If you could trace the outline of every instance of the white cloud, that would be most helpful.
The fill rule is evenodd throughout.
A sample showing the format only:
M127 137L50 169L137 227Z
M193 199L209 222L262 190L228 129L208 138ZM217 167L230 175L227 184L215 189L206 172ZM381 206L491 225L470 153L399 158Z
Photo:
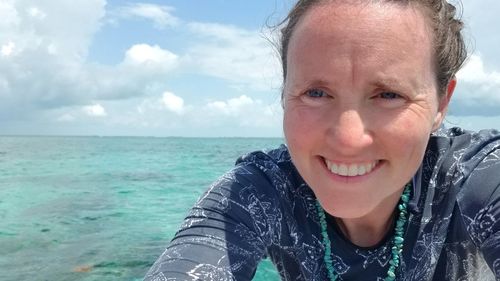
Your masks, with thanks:
M0 22L0 29L8 28L12 28L19 24L20 21L18 13L16 9L12 0L11 1L7 0L4 0L0 2L0 18L2 19Z
M139 64L148 64L146 63L155 64L159 64L172 66L177 63L178 56L167 50L162 49L157 45L151 46L147 44L137 44L134 45L126 51L124 62L126 63Z
M204 123L223 124L228 127L234 126L252 128L260 128L273 127L278 128L281 126L282 114L282 110L280 104L266 104L262 101L258 99L253 99L245 95L240 96L235 98L231 98L224 101L214 101L208 102L200 112L203 112L203 116L200 116L199 122Z
M171 13L174 9L168 6L158 5L146 3L134 3L120 8L115 12L115 16L121 18L127 18L136 17L148 19L153 21L156 28L162 29L168 26L175 26L179 23L179 19L173 16Z
M178 114L182 114L184 111L184 100L180 97L170 92L164 92L161 100L164 106L170 111Z
M62 59L71 60L84 60L88 54L88 50L92 40L93 35L98 31L101 25L101 20L105 14L105 0L86 0L64 1L41 1L28 0L24 1L15 1L13 7L18 19L17 24L2 32L10 35L22 51L26 53L36 53L38 55L50 45L57 46L59 50L58 56Z
M500 1L496 0L469 0L465 1L460 1L463 6L465 25L466 23L466 37L472 44L475 50L481 53L482 58L488 68L493 67L500 69L500 55L498 51L498 46L500 46L500 36L497 36L498 30L498 26L500 26L500 19L498 16L498 11L500 11Z
M42 20L47 16L46 13L45 13L38 8L36 7L31 7L28 9L28 13L33 17Z
M53 126L83 126L87 124L107 126L113 129L115 124L126 128L130 124L136 128L163 128L168 136L173 129L199 135L252 135L252 129L258 129L254 134L258 136L261 132L259 128L280 128L280 115L274 107L247 94L225 99L215 97L203 104L190 104L178 95L162 90L167 88L166 79L174 70L178 74L202 74L224 79L245 93L252 93L258 90L270 90L270 80L277 78L273 52L268 42L258 32L217 24L202 24L182 25L178 32L192 38L193 42L185 42L185 52L176 54L159 45L135 42L124 52L122 61L114 65L104 65L87 58L91 43L105 19L105 0L78 0L67 2L40 1L30 0L20 1L0 0L0 114L0 122L13 122L20 119L31 120L31 129L44 122L53 122ZM138 12L129 16L153 19L154 12L150 13L142 5L142 15ZM200 101L210 99L209 95L195 99ZM162 26L172 25L163 19ZM155 22L162 23L157 16Z
M268 104L258 99L253 99L247 95L243 95L222 100L209 101L199 104L186 104L182 98L166 90L161 96L147 98L137 103L135 109L124 111L135 112L126 114L130 124L135 124L136 128L148 129L153 130L155 135L215 136L280 136L282 131L281 126L283 113L279 103Z
M210 23L191 23L187 25L191 31L201 38L200 43L195 45L188 50L187 57L188 62L192 67L197 69L206 75L222 78L229 81L239 88L246 90L266 90L279 87L281 80L281 70L278 56L269 40L270 34L257 31L250 31L232 26Z
M56 121L61 122L71 122L75 120L75 116L69 113L65 113L56 118Z
M165 80L172 71L180 69L189 74L200 73L225 79L242 91L270 89L268 81L274 78L271 50L269 44L257 32L216 24L194 24L189 28L182 28L178 31L196 33L194 41L186 44L186 53L178 55L156 44L139 43L132 45L125 51L122 61L115 65L106 65L88 61L87 54L93 37L102 25L105 13L105 0L77 0L68 2L38 1L31 0L21 1L11 1L7 0L0 3L0 57L10 57L0 61L0 120L6 117L21 116L37 116L45 110L75 106L79 108L97 100L102 101L125 99L141 96L159 94L167 86ZM158 23L174 22L166 19L172 9L168 7L142 4L134 4L124 7L125 14L156 19ZM23 109L25 114L19 114Z
M475 55L471 55L465 66L457 73L457 78L465 82L475 84L481 85L484 87L489 88L496 87L500 86L500 72L494 71L496 70L488 71L486 70L482 59L480 55L473 54Z
M500 19L497 12L500 8L500 2L495 0L478 0L474 1L462 1L463 7L463 18L465 22L465 39L469 46L471 46L470 51L474 51L469 60L462 70L457 74L458 82L457 88L451 102L450 109L450 113L456 116L467 116L467 118L475 118L475 120L485 119L495 116L500 116L500 57L497 46L500 46L500 36L492 36L492 34L497 34L497 28L500 23ZM488 10L483 8L488 6Z
M206 107L211 111L220 114L235 116L239 115L244 109L254 104L254 101L246 95L243 95L237 98L232 98L226 101L219 101L209 102Z
M82 73L77 77L79 88L76 89L82 98L97 100L128 99L133 97L154 94L149 91L165 86L165 79L170 72L176 69L179 65L179 61L178 56L171 52L156 45L152 46L147 44L137 44L132 46L126 51L122 62L116 65L111 66L95 64L82 64Z
M186 113L190 113L191 109L191 106L186 105L184 99L177 95L169 91L165 91L159 96L154 96L145 98L135 106L135 110L130 110L136 113L142 118L148 118L148 116L165 116L174 117L171 115L165 115L165 112L169 112L177 116L185 115Z
M82 109L88 116L97 117L103 117L107 116L107 113L105 109L102 105L98 104L92 104L94 105L90 105L82 107Z
M12 54L15 47L15 43L11 41L9 41L9 42L3 45L2 46L0 51L1 55L6 57L11 55Z
M167 73L178 66L178 56L156 45L138 44L131 46L124 55L123 61L116 65L103 65L85 61L81 55L75 55L73 46L62 38L57 37L49 30L45 33L28 31L21 25L18 29L9 30L16 41L12 40L2 43L1 38L4 30L0 28L0 58L9 56L9 60L0 61L0 110L3 116L13 115L23 107L29 108L28 115L37 114L35 110L43 110L56 107L87 104L93 100L122 99L147 94L148 89L163 83ZM86 41L87 35L80 34L83 38L74 40L80 42ZM51 19L48 15L46 20ZM87 50L79 53L84 54ZM92 21L87 24L92 25Z
M13 116L23 116L27 118L38 114L37 110L56 107L62 104L87 104L92 97L85 96L90 92L83 81L88 75L83 64L86 58L93 35L100 28L100 20L104 14L105 0L45 1L27 1L0 1L0 36L1 56L9 56L9 60L0 60L0 86L2 90L0 94L0 110L3 114L2 118ZM22 114L15 113L25 110Z
M500 72L493 69L487 69L480 54L473 54L464 67L457 74L458 85L454 95L453 95L450 106L450 113L457 116L500 116Z

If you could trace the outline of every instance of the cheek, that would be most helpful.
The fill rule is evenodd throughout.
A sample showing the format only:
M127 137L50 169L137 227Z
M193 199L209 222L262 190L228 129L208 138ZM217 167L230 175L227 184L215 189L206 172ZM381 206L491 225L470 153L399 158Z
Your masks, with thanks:
M320 130L321 125L320 120L318 113L313 110L302 108L299 106L291 106L285 108L284 113L283 126L286 140L289 145L302 146L307 144L314 140L314 136L317 135Z
M283 122L283 126L285 138L287 143L290 148L294 150L295 147L300 146L300 142L301 140L300 135L304 134L304 130L302 122L300 122L300 118L292 111L288 109L285 109Z
M388 123L383 127L384 129L379 132L379 137L384 139L386 142L384 144L386 151L391 151L393 155L400 157L402 156L411 162L419 163L423 157L431 132L431 125L426 118L417 118L409 115L405 118L401 118Z
M424 141L425 143L432 131L433 121L436 114L434 108L427 102L423 102L419 104L416 103L411 105L407 108L394 114L380 113L375 116L369 116L377 123L376 127L381 128L384 134L396 139L393 141L403 140L407 143L418 143Z

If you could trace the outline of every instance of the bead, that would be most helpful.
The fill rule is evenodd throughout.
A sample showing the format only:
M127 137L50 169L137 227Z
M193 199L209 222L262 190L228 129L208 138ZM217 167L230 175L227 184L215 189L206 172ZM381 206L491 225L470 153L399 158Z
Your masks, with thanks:
M406 203L409 201L409 196L407 194L403 194L401 197L401 200Z
M404 240L405 239L399 236L396 236L394 239L395 243L399 244L403 243Z
M388 262L390 263L390 264L396 267L399 265L399 260L398 258L394 258Z
M405 222L403 221L398 220L396 224L397 229L398 228L404 226Z
M387 272L387 277L383 280L388 281L394 281L396 276L395 272L400 263L400 261L403 249L402 248L404 240L404 227L407 221L407 203L410 199L411 189L412 184L411 182L406 185L402 195L401 194L400 202L397 206L399 212L399 216L396 222L395 233L393 240L393 245L391 248L392 258L389 262L389 268ZM325 212L318 201L316 201L316 205L321 229L322 243L324 247L324 260L329 278L331 281L335 281L337 278L333 265L331 249L331 242L328 236L326 218Z

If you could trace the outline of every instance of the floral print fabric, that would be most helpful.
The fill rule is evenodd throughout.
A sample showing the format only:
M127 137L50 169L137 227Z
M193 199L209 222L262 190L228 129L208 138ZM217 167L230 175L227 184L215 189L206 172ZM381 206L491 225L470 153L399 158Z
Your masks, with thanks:
M327 280L327 270L323 260L324 250L314 194L300 176L292 163L286 145L266 152L254 152L238 159L236 166L213 184L191 210L168 247L151 268L145 277L147 281L160 280L251 280L260 260L267 257L272 260L283 280ZM417 281L432 280L500 280L500 132L487 130L476 133L469 132L456 128L440 131L431 137L421 166L413 178L413 195L408 208L409 213L401 262L397 272L397 280ZM328 226L329 237L332 242L333 265L339 276L338 280L384 280L389 265L392 232L377 245L369 248L358 247L347 240L330 216Z

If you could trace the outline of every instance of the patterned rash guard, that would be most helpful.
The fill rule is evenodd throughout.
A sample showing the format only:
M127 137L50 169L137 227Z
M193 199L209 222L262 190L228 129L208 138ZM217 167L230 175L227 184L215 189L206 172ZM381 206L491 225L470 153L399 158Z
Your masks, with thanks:
M286 145L266 152L254 152L238 159L235 168L216 181L194 206L166 250L147 273L145 280L252 280L259 261L267 257L271 259L283 280L328 280L318 215L315 206L315 195L301 177L292 163ZM397 271L397 280L500 280L500 131L467 132L458 128L441 131L431 137L422 164L413 179L413 194L408 206L409 216L404 236L403 255ZM333 266L339 275L338 280L383 280L386 276L391 256L391 232L376 246L368 248L359 247L347 241L330 216L328 220L328 232L332 245Z

